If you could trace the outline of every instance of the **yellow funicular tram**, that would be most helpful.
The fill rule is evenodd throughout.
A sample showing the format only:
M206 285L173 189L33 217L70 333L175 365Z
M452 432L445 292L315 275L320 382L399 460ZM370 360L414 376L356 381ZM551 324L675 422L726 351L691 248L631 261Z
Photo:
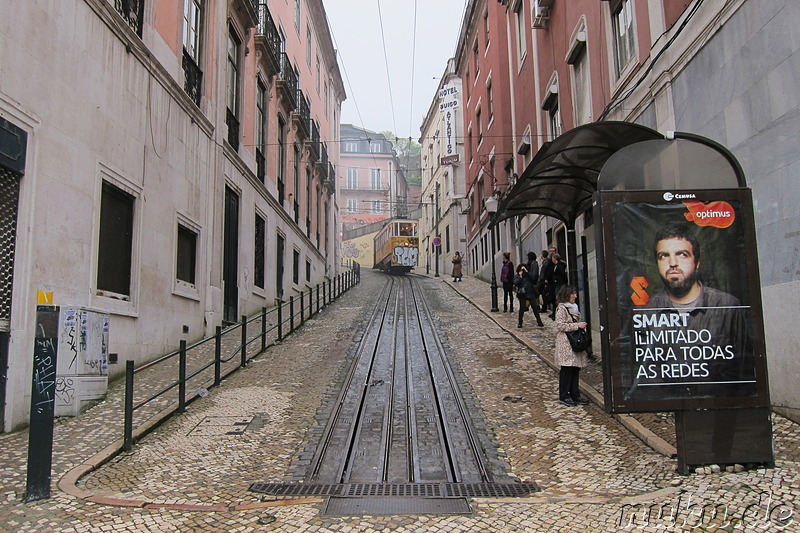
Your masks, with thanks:
M384 226L376 235L374 239L374 267L391 274L404 274L408 272L418 264L419 246L417 221L410 219L393 219Z

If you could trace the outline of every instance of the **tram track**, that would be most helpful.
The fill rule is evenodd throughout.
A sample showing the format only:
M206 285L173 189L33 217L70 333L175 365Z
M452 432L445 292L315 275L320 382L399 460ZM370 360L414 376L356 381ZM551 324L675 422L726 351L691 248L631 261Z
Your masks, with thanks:
M474 496L523 496L540 489L533 483L495 483L495 474L508 481L505 472L492 473L484 443L476 431L433 317L419 278L411 275L401 277L387 276L353 352L353 357L330 415L302 482L293 484L255 483L250 490L281 496L304 495L329 496L333 498L374 497L459 498Z
M443 346L434 327L431 315L418 281L410 277L388 278L369 320L336 407L324 433L324 438L312 462L313 466L307 481L313 483L386 483L475 482L483 483L492 481L482 449L476 437Z

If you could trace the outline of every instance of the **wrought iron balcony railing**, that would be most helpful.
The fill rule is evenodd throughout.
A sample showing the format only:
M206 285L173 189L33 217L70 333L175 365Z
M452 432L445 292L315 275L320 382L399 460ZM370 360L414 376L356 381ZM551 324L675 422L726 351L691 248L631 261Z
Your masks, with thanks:
M260 149L256 149L257 177L261 183L265 183L266 171L266 160L264 155Z
M144 0L114 0L115 9L125 20L141 39L142 36L142 25L144 9Z
M268 45L268 47L276 59L279 57L281 48L281 40L280 35L266 3L259 4L259 19L258 34L264 37Z
M230 146L237 152L239 148L239 121L230 109L226 109L226 123L228 131L227 140Z
M281 71L278 79L285 84L286 88L287 97L293 99L292 108L293 110L297 105L296 101L298 90L298 81L288 56L285 52L281 52Z
M318 157L320 152L320 134L319 127L316 121L310 119L310 135L311 149L312 153Z
M310 107L308 101L302 92L303 91L298 90L296 99L297 105L296 109L300 119L300 125L304 128L304 132L306 136L309 134L308 126L310 119Z
M196 105L200 105L203 72L202 71L188 52L184 48L182 64L185 76L184 89L185 91L195 103Z

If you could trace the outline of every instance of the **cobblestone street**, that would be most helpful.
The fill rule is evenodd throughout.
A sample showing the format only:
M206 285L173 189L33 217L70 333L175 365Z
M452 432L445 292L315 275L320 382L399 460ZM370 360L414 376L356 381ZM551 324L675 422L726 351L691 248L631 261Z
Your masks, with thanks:
M798 531L795 500L800 496L799 426L777 415L773 417L777 468L680 476L676 472L672 418L663 414L611 417L601 407L599 363L582 373L584 394L594 402L584 407L564 407L557 400L557 371L550 365L555 331L549 318L541 329L526 315L524 328L516 329L516 313L489 313L489 284L468 277L461 283L423 277L423 287L449 353L466 402L485 435L500 449L500 462L513 478L538 483L543 490L527 498L472 499L472 515L428 516L325 516L322 498L280 499L249 492L250 483L299 481L323 429L353 353L354 342L373 308L374 297L385 281L384 275L364 268L360 282L282 342L270 348L191 406L186 413L173 417L137 443L131 452L116 454L111 451L121 435L121 381L111 385L108 399L74 419L59 419L56 424L52 499L24 504L27 431L0 435L4 458L0 467L4 500L0 504L0 531L18 532L51 531L100 532L154 531L431 532L474 531L545 532L687 531L698 525L705 531ZM81 477L92 465L108 461Z

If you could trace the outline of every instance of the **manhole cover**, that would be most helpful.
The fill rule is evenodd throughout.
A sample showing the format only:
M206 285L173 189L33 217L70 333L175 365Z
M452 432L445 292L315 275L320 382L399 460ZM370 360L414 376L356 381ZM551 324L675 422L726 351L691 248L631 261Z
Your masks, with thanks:
M201 421L186 435L191 436L207 436L230 435L241 435L253 421L255 417L208 416Z

